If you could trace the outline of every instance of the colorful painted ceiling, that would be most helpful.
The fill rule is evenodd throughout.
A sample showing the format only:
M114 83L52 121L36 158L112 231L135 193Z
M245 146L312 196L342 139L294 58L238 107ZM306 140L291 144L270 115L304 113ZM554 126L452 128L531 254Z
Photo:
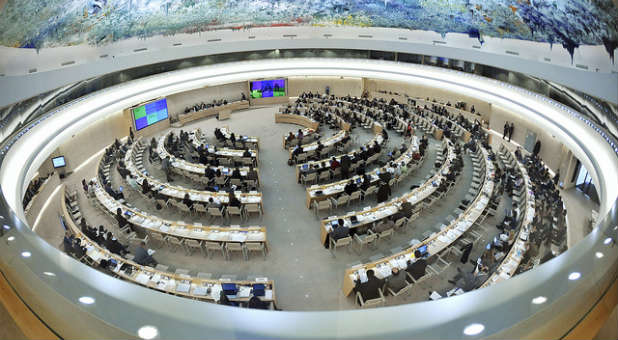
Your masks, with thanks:
M561 44L571 52L579 45L605 45L610 54L618 44L618 9L610 0L363 0L8 0L0 10L0 44L15 47L36 48L82 44L103 44L131 37L145 37L228 28L245 28L263 26L312 25L340 25L401 28L434 31L443 34L452 32L466 33L482 42L485 36L530 40Z

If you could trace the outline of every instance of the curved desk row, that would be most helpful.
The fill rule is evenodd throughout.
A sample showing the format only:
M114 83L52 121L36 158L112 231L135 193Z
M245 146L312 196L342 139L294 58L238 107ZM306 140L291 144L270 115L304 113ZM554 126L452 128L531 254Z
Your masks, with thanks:
M324 244L329 233L332 229L331 223L343 219L346 227L351 228L356 228L373 223L384 218L391 216L398 212L403 202L406 201L414 205L419 203L431 195L437 190L437 186L432 185L434 182L438 184L444 179L443 175L447 172L456 156L455 155L453 146L450 141L445 140L443 143L447 143L447 154L444 162L438 171L419 187L406 194L368 209L366 208L362 211L350 212L341 216L332 216L321 221L321 242ZM351 216L356 216L357 223L352 223Z
M213 166L190 162L183 159L177 158L168 152L164 145L165 138L161 137L158 142L157 147L157 152L160 158L163 159L170 157L171 162L170 163L172 171L184 176L197 175L204 176L206 167L215 170L220 170L224 176L228 177L232 175L233 168L226 166ZM238 169L242 172L246 172L252 170L248 167L246 166ZM256 171L259 184L259 172L258 168L252 169Z
M306 189L307 208L311 208L313 202L323 200L340 194L344 192L345 186L351 181L355 181L358 185L363 176L361 175L355 175L355 176L332 183L321 185L314 185ZM409 167L406 175L413 171L423 163L424 157L412 166L413 160L413 154L419 151L418 139L415 135L407 150L392 162L399 164L403 163ZM372 185L379 181L379 174L388 171L389 166L385 165L370 172L367 174L370 176ZM340 161L341 156L338 156L336 160Z
M135 159L138 155L134 154L134 148L139 144L141 140L137 140L127 151L124 160L127 169L136 180L137 183L141 185L144 180L147 180L153 191L157 191L163 195L177 200L182 201L186 194L189 194L189 198L194 202L207 203L211 197L214 201L223 204L229 203L229 196L228 192L222 191L217 192L196 190L190 189L184 187L172 185L166 182L161 181L149 175L142 163L136 164ZM263 210L262 194L257 192L243 193L237 190L234 194L242 204L257 204Z
M365 275L367 270L373 269L378 278L384 278L390 276L392 268L396 266L401 269L406 269L408 260L414 260L414 251L423 246L427 246L427 253L431 255L435 255L446 249L470 228L481 215L486 208L493 192L494 184L493 178L494 174L494 167L492 162L487 162L488 154L487 150L481 147L482 157L485 162L485 173L483 185L474 200L470 204L465 211L458 216L447 226L423 241L415 244L408 248L400 252L371 263L361 264L353 267L346 270L343 283L343 292L347 297L352 291L355 284L355 280Z
M523 258L528 247L528 242L529 230L535 215L535 198L530 178L524 165L518 161L511 151L502 145L502 149L508 153L510 160L515 161L524 180L525 192L525 206L523 219L516 240L502 262L490 277L485 282L481 287L486 287L502 281L508 279L513 276Z
M65 187L63 184L62 192L60 196L62 201L62 212L69 229L82 241L82 245L87 249L86 255L92 263L99 263L103 260L113 260L115 263L114 267L109 269L111 273L125 280L166 293L193 299L215 302L219 300L223 282L236 284L238 291L236 295L227 297L232 301L248 301L251 295L251 290L254 284L263 284L265 288L265 295L259 299L269 302L275 302L275 293L274 282L265 277L257 278L253 281L245 280L240 281L210 279L192 276L185 274L176 274L163 271L147 266L141 265L110 252L88 238L75 224L67 210L64 193Z
M360 151L360 149L357 149L344 154L339 155L331 157L327 157L319 160L313 161L308 162L296 165L296 178L298 182L303 174L312 169L316 171L324 169L321 164L325 164L327 168L330 168L330 162L333 157L338 161L341 162L341 157L347 155L353 158L354 154ZM367 148L377 143L381 146L383 145L385 141L382 134L376 134L374 138L367 142L364 146ZM367 164L375 162L380 156L383 151L383 147L380 152L373 155L367 159Z

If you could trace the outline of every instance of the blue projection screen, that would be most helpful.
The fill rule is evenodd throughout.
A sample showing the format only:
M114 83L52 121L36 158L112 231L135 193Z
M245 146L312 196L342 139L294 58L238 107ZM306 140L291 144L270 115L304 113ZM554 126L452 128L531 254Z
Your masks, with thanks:
M136 130L140 130L151 125L168 118L168 114L166 98L143 105L139 106L133 109L133 114L135 125Z

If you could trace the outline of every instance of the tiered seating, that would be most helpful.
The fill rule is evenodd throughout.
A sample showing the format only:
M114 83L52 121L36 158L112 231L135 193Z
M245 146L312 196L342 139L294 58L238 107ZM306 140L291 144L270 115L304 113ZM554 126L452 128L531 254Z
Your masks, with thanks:
M180 158L176 158L168 152L164 145L164 139L163 137L159 139L157 146L157 152L161 159L164 159L170 156L171 164L171 168L174 172L199 182L203 182L206 168L210 168L214 171L219 170L222 175L221 181L216 184L223 186L232 181L230 179L233 170L227 161L223 161L217 166L205 165L203 164L190 162ZM242 176L246 176L247 172L252 171L256 171L256 179L243 179L247 181L251 187L259 187L259 173L257 168L242 166L239 168ZM222 165L223 162L229 165Z
M332 200L332 205L339 206L350 201L351 197L344 192L345 187L351 180L358 185L362 185L363 176L356 175L347 179L323 185L314 185L307 189L307 207L309 208L318 202L329 199ZM414 160L413 155L419 151L419 146L417 138L413 137L409 147L406 151L392 162L399 166L404 163L407 168L407 172L393 178L389 184L391 187L400 182L403 178L422 165L424 161L424 156L418 160ZM367 176L371 179L370 186L376 186L379 182L379 174L388 171L386 164L385 166L366 173ZM337 178L341 171L337 172L331 172L331 178ZM356 199L361 197L360 189L358 194L351 193ZM352 167L349 172L354 173L355 167ZM369 195L366 191L362 197L366 197Z
M528 243L530 230L535 214L535 199L531 181L526 169L522 163L518 162L512 152L508 151L503 144L501 150L502 155L500 156L505 166L517 171L523 180L524 184L520 189L513 191L513 201L523 216L517 217L516 236L515 241L497 269L481 287L485 287L510 278L516 271L524 256L528 248Z
M86 237L70 218L67 218L67 226L81 241L82 246L86 248L84 262L90 265L100 267L107 274L153 289L181 297L210 302L218 302L223 289L235 290L227 296L230 301L238 303L246 303L252 294L262 294L258 292L264 291L260 299L266 302L271 302L270 308L274 310L275 296L274 282L265 277L260 277L244 280L239 280L226 278L214 279L210 273L199 273L195 276L189 275L189 271L182 269L171 272L138 264L129 259L112 253ZM62 208L65 216L69 215L63 196ZM108 264L106 268L102 266L103 260Z
M401 207L404 202L410 203L414 208L409 217L398 217L395 221L395 228L404 227L412 220L417 217L421 209L425 209L432 205L443 193L437 190L440 184L445 181L443 174L448 172L456 156L454 152L454 148L451 142L445 139L443 142L447 149L447 153L444 157L444 161L441 166L437 169L435 174L427 176L425 182L412 191L401 196L362 211L352 212L339 216L332 216L322 220L321 225L321 240L323 244L328 244L327 240L328 234L333 230L333 225L341 218L344 222L345 226L351 230L361 228L368 229L374 225L378 221L389 218L400 212ZM448 190L445 185L444 190Z
M226 205L229 201L229 194L224 191L215 192L211 191L203 191L188 189L183 187L170 185L169 183L160 181L149 175L143 164L142 157L145 147L139 138L126 153L124 161L127 168L136 182L141 185L145 179L153 189L161 195L168 198L162 204L175 204L182 210L190 213L191 211L182 201L186 194L189 194L189 198L196 203L194 205L195 211L202 212L207 212L206 208L208 203L211 198L216 202ZM257 205L263 213L262 194L255 191L244 193L238 191L234 193L241 203L240 211L244 214L246 205ZM229 210L223 209L222 212L229 214Z
M427 260L428 268L431 275L439 274L450 265L445 259L450 252L450 246L460 237L470 229L486 209L493 191L494 183L493 178L494 172L493 163L483 162L484 172L482 186L477 189L475 198L460 212L447 223L423 241L412 240L409 248L394 254L369 263L357 265L346 270L343 287L344 294L348 296L354 286L354 282L360 278L361 282L369 269L373 269L377 277L382 279L391 275L392 268L396 266L401 269L406 269L409 263L417 260L414 254L418 250ZM488 151L480 146L481 160L487 160Z

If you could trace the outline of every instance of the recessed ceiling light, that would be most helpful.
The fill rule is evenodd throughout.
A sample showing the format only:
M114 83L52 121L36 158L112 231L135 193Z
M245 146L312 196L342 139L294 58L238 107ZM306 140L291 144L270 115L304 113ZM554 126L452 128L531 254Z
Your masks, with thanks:
M157 328L153 326L148 325L141 327L138 331L138 335L140 338L148 340L153 339L157 337L159 333Z
M8 225L4 224L3 227L5 230L9 230L11 227Z
M27 258L31 257L32 254L30 252L26 251L25 251L21 253L21 256L25 258Z
M571 272L573 273L569 274L568 279L571 280L576 280L580 278L581 277L581 273L577 272Z
M15 240L15 237L14 236L10 236L6 239L9 241L11 241Z
M474 323L465 327L463 333L466 335L471 335L469 336L481 334L480 333L485 329L485 326L479 323Z
M91 297L87 296L83 296L78 299L82 304L88 304L86 305L93 304L95 301L95 299Z
M43 272L44 275L52 277L55 277L56 275L55 273L49 272L45 271L47 272Z
M539 296L532 299L532 301L533 304L542 304L546 302L547 300L547 298L543 296Z
M595 255L598 259L599 257L599 259L604 257L604 254L601 252L596 252Z
M612 242L612 238L610 237L609 237L604 240L604 244L607 245L611 243Z

